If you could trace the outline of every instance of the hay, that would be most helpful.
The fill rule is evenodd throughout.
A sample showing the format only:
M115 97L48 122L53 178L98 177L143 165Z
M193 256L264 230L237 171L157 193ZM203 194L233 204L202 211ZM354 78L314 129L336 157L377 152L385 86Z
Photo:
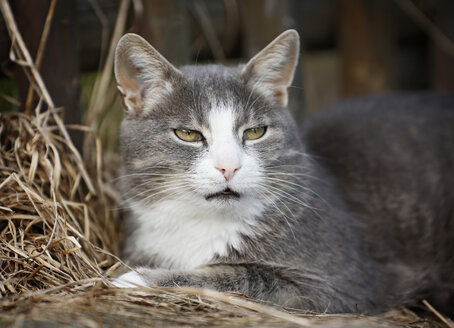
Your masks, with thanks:
M332 328L351 327L386 327L441 328L445 325L424 319L405 309L393 311L381 316L370 317L357 314L333 315L291 312L277 309L234 294L187 288L145 288L141 291L96 288L88 287L92 284L88 280L85 285L81 282L79 292L71 294L59 293L55 290L21 297L11 300L0 301L0 312L4 318L0 322L8 326L21 327L53 327L57 326L72 327L170 327L321 327Z
M91 277L100 277L104 270L114 264L115 260L109 253L119 254L119 238L116 212L111 211L115 200L101 181L98 171L93 173L90 182L94 189L91 192L78 169L82 164L70 149L66 139L61 135L48 110L33 117L21 114L0 115L0 218L0 290L3 295L32 291L64 284Z
M112 289L108 279L122 263L116 256L119 252L121 236L116 208L120 201L114 189L109 183L109 172L115 171L116 165L111 162L103 167L100 142L94 136L91 129L84 127L72 127L86 132L89 159L83 159L72 143L66 127L62 123L61 112L56 110L43 82L18 32L6 0L0 0L0 6L13 41L11 58L24 67L35 91L42 98L33 116L22 114L0 115L0 326L29 327L53 327L57 326L76 327L141 327L145 326L214 327L415 327L444 327L452 324L444 318L444 324L422 318L405 309L393 311L382 316L370 317L355 314L343 315L328 315L290 311L239 295L191 288L170 288ZM427 302L427 306L435 315L440 316Z
M0 0L0 9L4 17L12 43L10 57L15 63L23 67L32 87L41 99L36 108L33 116L21 114L0 115L0 291L2 296L33 291L74 282L83 279L103 276L104 270L117 263L115 254L119 254L118 212L112 210L119 199L113 189L104 183L100 143L86 127L75 127L87 132L86 140L92 140L91 170L87 170L84 161L72 142L62 120L61 113L57 110L18 30L8 2ZM51 22L47 19L46 26Z

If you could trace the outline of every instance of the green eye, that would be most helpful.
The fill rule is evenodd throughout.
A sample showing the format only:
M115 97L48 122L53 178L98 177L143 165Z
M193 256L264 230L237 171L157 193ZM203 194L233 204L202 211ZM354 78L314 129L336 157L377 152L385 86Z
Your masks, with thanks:
M258 127L254 128L251 128L244 131L243 136L243 140L255 140L260 138L264 135L266 131L266 127Z
M194 142L203 141L204 139L203 135L200 132L192 130L186 129L176 129L174 130L177 137L182 140L188 142Z

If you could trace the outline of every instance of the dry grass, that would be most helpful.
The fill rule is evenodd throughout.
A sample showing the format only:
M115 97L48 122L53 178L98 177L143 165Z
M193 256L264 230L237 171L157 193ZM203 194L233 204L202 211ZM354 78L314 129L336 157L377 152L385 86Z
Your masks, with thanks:
M187 288L150 288L134 291L92 287L92 284L101 279L94 279L77 282L78 291L68 292L68 286L0 301L1 324L18 327L52 327L56 326L73 327L169 327L308 327L325 327L329 328L352 327L399 327L430 328L446 327L443 324L419 317L413 313L404 309L393 311L381 316L373 317L353 314L337 315L292 312L279 309L233 294Z
M115 202L112 194L102 180L97 170L89 175L92 191L77 168L85 163L76 163L79 159L73 154L52 118L50 110L32 117L24 114L11 114L7 116L0 116L0 172L1 176L0 191L0 269L0 290L3 295L32 291L64 284L87 278L100 277L105 269L114 264L114 257L108 253L119 254L119 241L117 212L111 210Z
M33 115L18 114L0 115L0 293L0 325L19 327L103 327L183 326L188 327L210 326L250 327L444 327L451 324L421 318L408 310L397 310L382 316L370 317L353 314L347 315L323 315L290 311L238 295L190 288L143 288L139 290L127 290L111 289L108 279L122 263L116 257L119 251L121 237L118 227L118 212L114 210L120 201L105 175L115 169L115 165L103 166L100 142L87 127L74 127L86 132L88 160L84 161L73 145L60 114L56 109L18 33L6 0L0 0L0 7L7 23L13 43L12 48L13 59L26 70L34 90L42 99ZM107 87L101 83L99 88L103 90ZM48 109L43 111L44 103Z

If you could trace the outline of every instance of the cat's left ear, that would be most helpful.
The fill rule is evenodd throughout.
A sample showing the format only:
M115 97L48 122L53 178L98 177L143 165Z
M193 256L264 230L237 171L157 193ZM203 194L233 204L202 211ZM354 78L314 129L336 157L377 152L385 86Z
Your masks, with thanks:
M266 47L249 61L243 69L242 73L245 77L250 88L262 94L277 105L285 107L288 102L288 88L292 82L299 55L299 49L300 45L298 33L294 30L287 30L280 35Z

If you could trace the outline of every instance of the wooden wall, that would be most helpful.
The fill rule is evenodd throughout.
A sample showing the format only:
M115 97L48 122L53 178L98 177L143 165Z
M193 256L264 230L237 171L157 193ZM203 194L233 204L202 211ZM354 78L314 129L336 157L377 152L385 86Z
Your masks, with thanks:
M133 2L143 5L130 11L127 30L142 34L173 63L183 64L216 60L230 64L245 60L253 55L285 29L296 28L302 37L303 53L292 91L291 105L297 118L301 119L342 98L365 95L383 91L434 90L454 92L454 51L450 51L454 46L454 2L449 0L249 0L145 0ZM94 71L102 60L107 45L101 41L111 34L118 9L118 2L107 0L59 0L42 68L43 75L59 105L67 108L69 122L76 122L80 119L78 78L81 72ZM30 48L35 52L50 0L13 0L13 7L20 27ZM0 18L0 76L17 78L19 82L19 99L23 102L27 86L20 74L16 74L8 60L9 40L3 22ZM442 43L436 35L446 36Z

